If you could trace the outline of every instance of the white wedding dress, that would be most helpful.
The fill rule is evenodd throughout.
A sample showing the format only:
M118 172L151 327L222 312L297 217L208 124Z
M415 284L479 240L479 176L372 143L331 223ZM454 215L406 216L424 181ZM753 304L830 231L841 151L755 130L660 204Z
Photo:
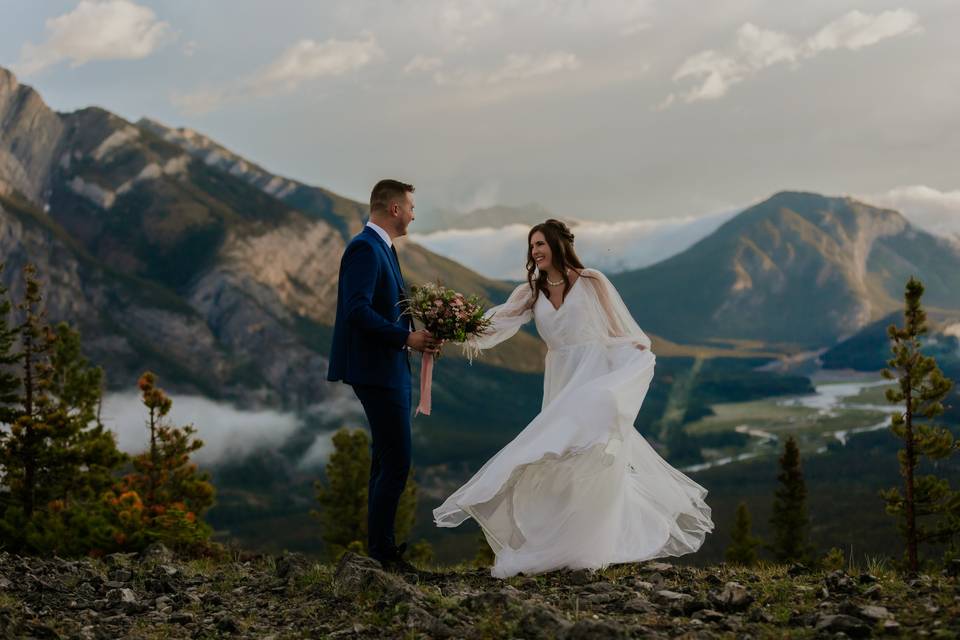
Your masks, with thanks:
M433 512L437 527L455 527L471 516L478 522L497 557L491 575L503 578L522 572L529 575L562 568L601 568L611 564L687 554L698 550L713 526L710 507L704 502L707 490L667 463L632 426L652 380L656 358L650 349L650 340L638 326L608 279L598 270L584 269L558 310L543 293L533 305L529 284L518 285L506 302L486 312L494 320L490 332L469 340L465 347L472 356L511 337L532 317L547 346L542 411L509 443L491 458L477 473Z

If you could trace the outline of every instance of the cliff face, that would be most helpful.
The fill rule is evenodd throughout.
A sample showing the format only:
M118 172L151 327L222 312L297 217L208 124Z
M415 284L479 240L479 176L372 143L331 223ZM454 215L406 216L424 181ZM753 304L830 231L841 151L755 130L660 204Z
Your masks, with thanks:
M31 88L20 84L12 73L0 66L0 193L7 194L18 191L31 200L37 202L41 201L49 184L50 173L63 138L64 126L59 116L47 107L38 93Z

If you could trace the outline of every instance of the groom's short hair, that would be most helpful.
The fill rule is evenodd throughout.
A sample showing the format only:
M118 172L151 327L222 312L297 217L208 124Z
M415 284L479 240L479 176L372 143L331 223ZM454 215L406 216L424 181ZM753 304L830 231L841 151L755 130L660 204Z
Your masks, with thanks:
M415 189L413 185L391 179L385 179L379 181L372 189L370 201L370 212L386 211L391 203L396 200L405 196L406 192L414 192Z

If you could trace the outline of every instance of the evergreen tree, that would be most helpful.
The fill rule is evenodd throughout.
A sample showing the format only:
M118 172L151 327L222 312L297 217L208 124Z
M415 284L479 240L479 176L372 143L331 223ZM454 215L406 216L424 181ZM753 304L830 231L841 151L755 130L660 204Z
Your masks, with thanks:
M320 520L323 539L332 558L336 559L352 546L367 551L367 530L368 496L371 460L369 436L365 430L341 428L333 436L334 450L325 468L326 484L320 481L315 482L316 496L321 508L310 513ZM395 523L395 536L398 541L407 538L415 522L418 489L412 468L399 502Z
M751 567L757 560L756 548L761 542L751 535L751 517L745 501L740 501L737 509L731 543L725 551L725 561Z
M779 459L781 470L777 477L780 484L776 491L770 523L773 531L773 542L764 546L781 562L810 562L813 555L813 548L808 539L809 521L806 502L807 493L801 467L799 448L793 436L789 436L785 443L783 455Z
M12 424L17 416L16 406L22 403L20 392L20 380L16 372L16 368L21 358L21 353L14 350L19 330L15 323L11 324L13 307L6 288L0 280L0 424ZM5 266L0 262L0 279Z
M45 312L41 310L41 288L34 268L29 264L25 269L25 298L18 307L26 316L19 327L22 369L20 407L7 409L10 429L0 448L0 464L3 484L9 487L0 517L0 536L8 548L20 551L74 555L102 550L110 539L109 515L100 499L100 494L111 485L111 472L122 463L124 456L117 449L113 435L96 420L95 407L99 404L102 370L91 366L81 353L79 334L63 322L54 330L46 322Z
M697 441L687 433L682 424L675 424L668 429L666 443L670 462L675 465L685 465L701 463L704 459L701 450Z
M943 375L933 357L924 356L920 351L920 336L927 332L926 314L920 303L924 288L920 281L911 277L905 288L904 328L889 325L888 332L894 357L887 361L890 368L882 371L883 378L899 381L898 388L886 390L886 399L892 403L903 403L904 411L891 415L891 432L904 441L904 448L898 452L901 474L904 479L904 493L895 487L879 493L886 503L886 512L898 517L898 525L905 539L907 567L912 573L919 569L918 548L919 543L953 543L960 530L960 492L951 489L947 480L932 475L915 476L921 455L933 460L944 459L952 455L960 446L948 429L929 423L914 423L916 417L932 419L944 412L942 401L952 387L952 382Z
M164 421L172 406L172 401L161 388L156 386L156 376L151 372L145 372L138 382L144 405L148 408L149 449L132 458L133 473L126 474L107 497L118 518L119 528L115 536L117 544L126 548L139 549L156 540L181 551L200 551L208 548L212 529L203 519L203 515L213 505L215 492L208 473L200 471L189 456L203 446L202 440L194 437L198 430L192 425L177 427Z
M494 563L496 558L495 554L482 530L478 533L477 544L477 550L473 562L474 566L481 568L491 567Z

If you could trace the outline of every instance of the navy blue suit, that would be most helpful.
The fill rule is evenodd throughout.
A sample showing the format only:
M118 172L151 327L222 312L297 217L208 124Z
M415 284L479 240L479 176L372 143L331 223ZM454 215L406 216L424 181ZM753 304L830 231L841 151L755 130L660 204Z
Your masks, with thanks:
M368 553L379 561L396 557L394 530L397 507L408 477L411 461L411 370L405 341L413 327L409 316L401 316L400 302L405 287L396 254L372 228L366 227L348 243L341 260L335 324L327 380L342 381L352 386L366 413L371 433L371 466L368 493Z

